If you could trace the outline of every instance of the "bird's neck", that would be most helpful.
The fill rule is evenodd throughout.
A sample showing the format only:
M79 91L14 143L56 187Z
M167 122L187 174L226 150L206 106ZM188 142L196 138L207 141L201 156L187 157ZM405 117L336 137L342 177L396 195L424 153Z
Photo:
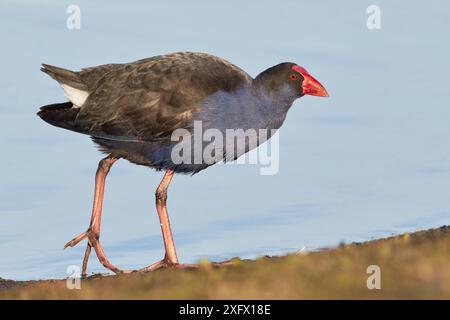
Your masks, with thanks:
M283 123L288 111L297 97L297 95L291 87L286 85L277 86L270 82L270 79L256 77L252 84L252 94L260 101L259 108L262 115L267 120L267 128L272 129L278 129Z

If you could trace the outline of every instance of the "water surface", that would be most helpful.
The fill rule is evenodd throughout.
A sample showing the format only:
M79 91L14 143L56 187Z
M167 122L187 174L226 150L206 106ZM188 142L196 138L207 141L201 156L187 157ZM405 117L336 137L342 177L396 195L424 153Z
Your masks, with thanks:
M325 85L331 97L327 99L305 97L295 102L280 133L280 170L276 176L260 176L258 166L215 166L195 176L176 176L170 189L169 206L178 253L182 262L193 262L204 256L217 261L235 256L250 257L337 245L341 241L359 241L446 224L450 222L450 161L449 156L450 118L449 63L450 3L436 0L432 6L416 3L378 1L382 16L382 30L370 31L366 26L368 2L254 1L198 2L130 1L76 1L82 12L81 30L67 30L66 25L66 8L72 1L22 1L0 1L0 38L2 42L0 56L0 151L0 278L31 279L66 276L66 266L81 263L85 244L63 251L63 244L87 228L91 208L94 175L100 155L88 137L46 125L35 114L39 106L64 100L62 91L54 81L38 70L42 62L73 69L105 63L130 61L172 51L203 51L218 55L240 66L254 76L268 67L283 61L293 61L305 67ZM163 245L154 204L154 191L162 175L147 168L131 165L122 159L111 171L107 184L102 231L102 242L111 261L124 268L137 268L163 257ZM94 257L89 264L89 272L104 271Z

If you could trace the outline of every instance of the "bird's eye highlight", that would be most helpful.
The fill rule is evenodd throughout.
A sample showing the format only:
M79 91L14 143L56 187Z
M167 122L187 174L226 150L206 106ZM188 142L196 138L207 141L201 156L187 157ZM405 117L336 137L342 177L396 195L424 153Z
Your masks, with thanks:
M291 80L297 80L297 75L293 74L291 74L290 77Z

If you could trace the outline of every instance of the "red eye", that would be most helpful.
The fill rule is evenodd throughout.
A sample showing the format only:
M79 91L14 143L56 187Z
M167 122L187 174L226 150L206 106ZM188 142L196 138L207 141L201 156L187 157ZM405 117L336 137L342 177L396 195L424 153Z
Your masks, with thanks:
M291 80L297 80L297 75L293 74L291 74L290 77Z

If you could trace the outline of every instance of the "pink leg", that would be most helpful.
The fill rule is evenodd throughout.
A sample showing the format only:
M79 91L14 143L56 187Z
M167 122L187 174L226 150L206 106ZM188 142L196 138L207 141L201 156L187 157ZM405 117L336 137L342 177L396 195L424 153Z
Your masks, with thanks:
M158 214L161 226L163 237L165 249L165 256L164 260L170 264L178 264L178 259L172 233L168 214L166 205L167 197L167 190L172 179L174 172L169 169L164 176L157 189L155 194L156 200L156 207Z
M87 264L92 246L94 249L100 262L108 269L116 273L120 273L122 271L109 262L99 241L100 235L101 216L102 212L103 198L105 186L105 179L111 167L118 159L111 156L108 156L100 161L97 170L95 180L95 187L94 200L90 225L87 231L81 234L70 241L63 248L72 247L79 243L82 239L88 238L88 242L83 261L82 274L86 275Z
M156 206L161 226L165 249L165 258L137 271L143 272L156 270L162 268L171 266L182 269L187 268L198 268L198 265L194 264L179 264L171 229L166 205L167 199L167 191L170 183L173 177L174 172L172 170L168 170L165 174L156 191ZM218 267L224 265L231 265L231 261L226 261L219 263L212 263L211 266Z
M92 247L93 247L100 262L107 268L115 273L131 272L122 270L113 265L109 262L99 241L103 198L105 186L105 179L111 167L117 159L113 157L109 156L100 161L96 175L94 201L90 225L87 231L74 238L66 244L64 248L76 246L83 239L88 238L88 242L83 261L82 274L86 276L86 270L89 257ZM179 264L171 229L166 205L167 199L167 191L174 174L173 170L168 170L165 174L156 191L156 206L161 226L165 249L165 255L164 259L139 270L141 272L150 271L165 267L172 266L179 268L195 268L199 266L195 265L183 265ZM223 263L213 263L212 266L226 265L230 263L225 262Z
M175 246L172 233L168 214L166 205L167 199L167 191L170 183L173 177L174 172L172 170L168 170L165 174L157 189L155 194L156 200L156 207L161 226L162 233L164 242L165 252L165 256L163 260L159 261L138 271L149 271L158 269L162 267L179 264Z

